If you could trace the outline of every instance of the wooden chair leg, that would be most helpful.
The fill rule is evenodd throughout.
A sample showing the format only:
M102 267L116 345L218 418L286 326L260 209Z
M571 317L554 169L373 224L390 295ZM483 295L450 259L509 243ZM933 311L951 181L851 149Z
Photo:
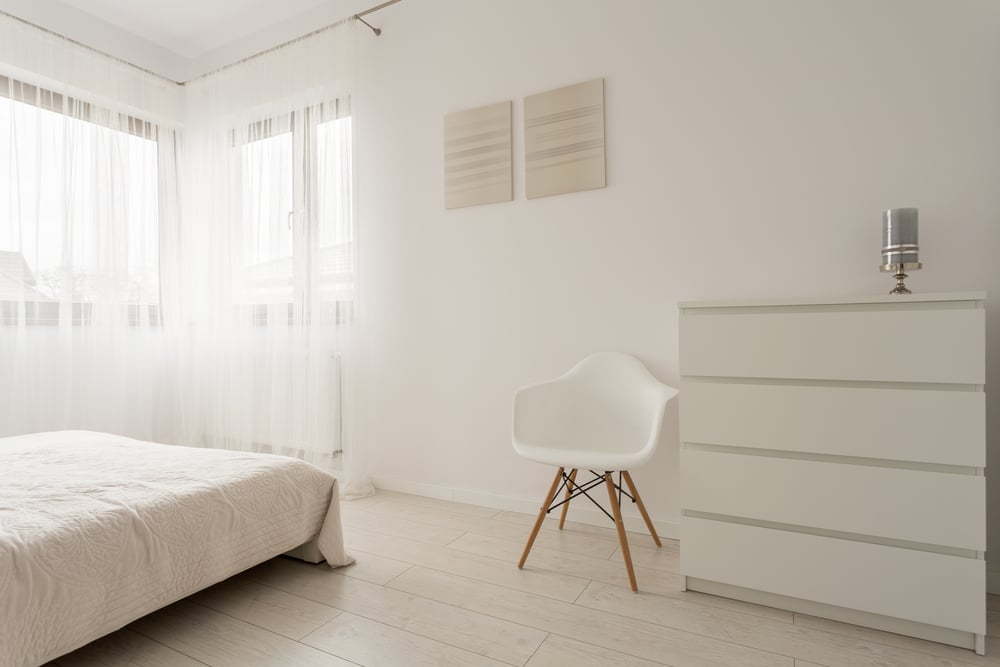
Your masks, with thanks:
M612 472L606 471L604 477L612 508L622 553L630 583L632 592L638 592L636 580L626 534L620 509L616 495L616 488L612 476Z
M647 512L643 502L631 477L628 471L622 471L622 474L631 494L635 500L641 515L657 547L661 547L662 545L654 526Z
M563 530L570 502L570 499L578 470L573 468L569 475L569 480L566 487L564 502L559 523L559 529Z
M540 529L546 515L548 509L551 505L557 493L557 488L562 476L564 472L564 468L560 467L554 478L549 490L541 507L537 518L520 560L518 564L519 569L523 568L534 541Z

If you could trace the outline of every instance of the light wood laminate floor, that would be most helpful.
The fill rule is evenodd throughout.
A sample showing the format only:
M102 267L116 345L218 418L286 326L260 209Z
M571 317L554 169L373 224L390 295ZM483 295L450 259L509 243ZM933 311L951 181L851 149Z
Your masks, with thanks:
M342 665L391 666L497 666L650 667L655 666L808 667L812 666L935 667L1000 664L1000 598L988 597L990 631L985 658L960 649L698 593L680 591L679 545L667 539L659 550L645 534L629 533L640 593L630 592L614 529L568 523L560 532L554 519L546 522L523 572L515 566L533 520L531 516L383 491L374 497L342 504L346 544L358 563L338 570L284 558L274 559L138 621L51 663L60 666L228 667Z

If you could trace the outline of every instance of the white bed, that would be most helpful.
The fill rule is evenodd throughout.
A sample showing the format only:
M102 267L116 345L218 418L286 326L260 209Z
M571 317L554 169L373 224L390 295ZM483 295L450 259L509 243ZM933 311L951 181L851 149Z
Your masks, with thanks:
M119 628L137 618L317 537L320 551L333 567L351 563L343 548L336 480L314 466L286 457L153 444L101 433L69 431L0 438L0 667L24 667L41 664Z

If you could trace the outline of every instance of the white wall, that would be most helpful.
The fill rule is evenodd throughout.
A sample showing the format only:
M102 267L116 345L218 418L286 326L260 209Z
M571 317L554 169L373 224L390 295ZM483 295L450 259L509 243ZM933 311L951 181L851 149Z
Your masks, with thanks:
M678 384L677 301L699 299L885 293L893 281L878 271L882 209L919 206L923 268L907 282L917 293L985 289L1000 298L1000 137L1000 2L896 0L713 0L519 0L407 0L372 16L384 34L359 36L356 116L366 358L358 373L364 388L355 433L362 460L378 478L508 498L537 507L552 471L517 458L509 443L510 398L515 387L560 373L592 350L619 349L638 355L665 383ZM527 95L597 77L606 78L607 189L527 201L524 196L522 102ZM444 113L514 99L514 202L448 211L443 206L442 122ZM634 475L655 519L678 520L676 408L655 460ZM1000 386L1000 305L989 310L989 383ZM990 466L1000 465L1000 396L989 394ZM990 507L1000 528L1000 487L991 484ZM991 531L990 551L1000 552L1000 529Z

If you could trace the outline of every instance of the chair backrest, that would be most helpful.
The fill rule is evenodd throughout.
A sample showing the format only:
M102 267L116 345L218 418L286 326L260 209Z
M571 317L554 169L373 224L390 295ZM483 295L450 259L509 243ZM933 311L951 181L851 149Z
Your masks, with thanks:
M523 388L515 396L513 423L513 445L579 451L617 453L650 456L658 441L666 405L679 392L656 380L639 360L625 353L605 352L588 356L560 378Z

